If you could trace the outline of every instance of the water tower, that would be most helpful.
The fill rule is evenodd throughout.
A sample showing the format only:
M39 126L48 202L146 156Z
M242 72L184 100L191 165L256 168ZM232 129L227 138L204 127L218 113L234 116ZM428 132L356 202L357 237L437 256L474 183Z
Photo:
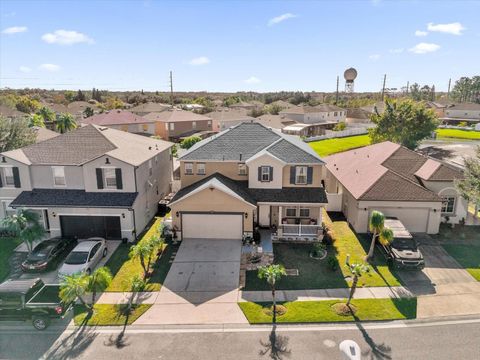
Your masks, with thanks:
M346 82L345 85L345 92L350 93L354 92L354 80L355 80L357 76L357 72L356 69L352 68L350 68L346 70L345 69L344 76Z

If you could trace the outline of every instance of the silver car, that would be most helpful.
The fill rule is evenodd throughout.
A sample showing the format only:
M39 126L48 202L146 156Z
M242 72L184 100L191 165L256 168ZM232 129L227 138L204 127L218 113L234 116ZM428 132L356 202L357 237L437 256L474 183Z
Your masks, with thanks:
M82 241L72 250L59 270L59 277L63 277L74 274L81 273L90 274L95 268L103 257L107 256L107 251L106 240L102 238L91 238L85 241Z

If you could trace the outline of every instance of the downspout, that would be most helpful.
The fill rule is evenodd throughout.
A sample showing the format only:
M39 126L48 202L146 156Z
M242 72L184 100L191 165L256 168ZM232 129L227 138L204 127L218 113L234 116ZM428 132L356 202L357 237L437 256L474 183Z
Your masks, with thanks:
M135 240L139 239L137 237L137 234L136 221L135 214L135 210L133 207L131 210L133 213L133 222L135 234ZM137 192L138 194L137 181L136 171L138 167L139 166L135 166L134 169L134 176L135 188L135 192Z

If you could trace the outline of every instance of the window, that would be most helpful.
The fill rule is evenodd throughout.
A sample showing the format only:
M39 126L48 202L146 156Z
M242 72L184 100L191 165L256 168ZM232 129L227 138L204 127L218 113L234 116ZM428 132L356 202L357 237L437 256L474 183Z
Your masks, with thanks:
M193 163L185 163L185 174L188 175L193 175Z
M442 198L442 207L441 212L444 213L450 214L454 213L455 207L455 202L456 198L453 196L447 196Z
M334 112L334 116L336 117L337 116L337 112Z
M211 127L212 126L212 122L210 119L207 123L208 127Z
M300 208L299 212L299 216L305 218L309 218L310 216L310 209L308 208Z
M64 167L58 166L54 166L56 167L52 167L53 176L54 180L54 186L65 186L66 184Z
M170 123L170 131L173 131L175 129L174 124L175 123Z
M114 188L115 189L117 188L117 184L116 177L115 168L104 168L103 171L104 180L105 188L110 189Z
M307 184L307 172L308 167L306 166L298 166L294 169L296 170L295 173L296 174L295 179L295 183L298 184Z
M197 125L196 127L196 122L194 121L192 121L192 129L196 129Z
M296 208L286 208L286 217L296 217Z
M205 163L197 163L197 174L200 175L205 175Z
M13 172L13 167L3 167L2 170L3 183L5 187L13 187L15 184Z
M151 176L153 172L152 164L152 160L150 159L148 162L149 172L149 176Z
M261 169L261 181L264 182L269 182L270 180L270 167L268 166L262 166Z
M238 174L241 175L247 175L247 168L246 164L240 163L242 164L238 164Z

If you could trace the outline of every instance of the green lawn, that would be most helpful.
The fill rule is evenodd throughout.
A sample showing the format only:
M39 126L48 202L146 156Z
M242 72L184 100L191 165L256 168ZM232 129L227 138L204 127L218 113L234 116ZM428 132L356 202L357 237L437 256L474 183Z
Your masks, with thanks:
M5 237L1 237L0 240L0 282L4 281L8 275L10 271L9 264L9 260L13 253L15 248L22 242L20 239L14 238Z
M401 299L355 299L351 302L357 309L355 316L349 315L345 316L339 315L332 309L332 305L342 301L337 300L294 302L286 302L281 304L288 310L285 314L277 317L277 323L308 323L331 322L362 321L397 320L402 319L412 319L416 318L417 303L416 298L405 298ZM238 304L251 325L252 324L271 323L273 318L264 312L263 307L271 307L271 303L257 303L246 302Z
M478 281L480 281L480 244L476 246L475 245L453 244L444 244L443 248L463 267Z
M288 269L298 269L300 276L285 276L278 281L277 288L281 290L291 290L337 288L345 288L351 286L350 274L345 264L347 254L350 254L350 262L363 262L369 245L369 238L358 238L345 221L337 221L331 222L325 212L323 216L327 226L332 228L336 239L333 245L328 247L328 256L335 256L337 264L337 270L332 270L326 260L318 260L308 257L313 245L307 244L274 244L274 254L275 262L283 265ZM401 285L399 281L389 268L385 260L379 253L375 253L370 273L360 278L358 286L371 287L397 286ZM264 280L258 279L258 271L247 271L245 291L268 290L268 286Z
M83 305L74 305L74 321L75 325L98 326L113 326L130 325L149 309L153 305L147 304L135 305L127 320L126 316L122 311L126 305L100 304L95 304L93 315L87 319L88 312Z
M369 135L360 135L347 137L322 140L307 143L317 152L317 154L321 157L327 156L336 153L346 151L352 149L370 145L371 141Z
M134 275L142 276L143 270L139 260L131 260L128 255L131 244L121 244L108 261L106 265L111 271L114 277L111 285L107 288L106 292L117 292L130 291L131 285L131 281ZM170 243L164 245L163 253L160 258L155 260L153 268L153 275L149 278L145 291L159 291L170 268L169 260L172 254L179 247ZM143 241L158 233L158 227L163 219L158 217L148 230L139 241Z
M438 129L436 130L438 138L452 138L463 139L476 140L480 140L480 131L472 131L456 129Z

